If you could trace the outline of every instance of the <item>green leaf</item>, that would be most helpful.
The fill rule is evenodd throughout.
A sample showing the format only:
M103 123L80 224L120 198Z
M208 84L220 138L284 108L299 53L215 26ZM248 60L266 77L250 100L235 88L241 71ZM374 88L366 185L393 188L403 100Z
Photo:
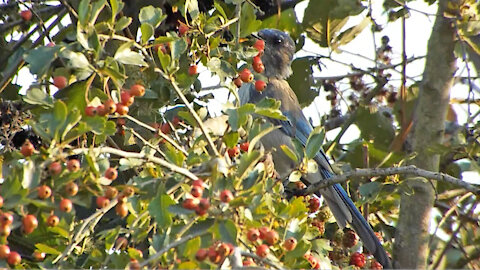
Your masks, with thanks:
M291 65L293 73L288 79L288 82L292 89L295 93L301 106L304 107L310 105L313 101L319 94L318 86L315 85L313 75L313 68L311 67L318 65L318 58L309 56L310 57L303 57L297 58L293 61Z
M132 18L124 16L117 20L114 27L115 32L118 32L123 30L127 27L132 23Z
M240 137L238 132L229 132L223 136L223 140L228 148L232 148L238 143L239 137Z
M92 5L92 9L90 15L90 24L93 25L94 25L101 11L102 11L106 4L106 0L96 0Z
M201 238L199 237L195 237L187 242L182 252L184 257L190 257L194 256L200 247L201 243Z
M118 48L114 56L114 59L124 64L136 65L143 66L147 66L147 64L144 60L144 58L142 54L135 52L134 52L130 49L133 44L133 42L127 42Z
M53 47L44 46L40 46L32 50L28 51L25 57L25 61L30 64L29 65L30 72L39 76L40 77L46 73L50 67L52 62L57 58L57 54L59 49L57 46Z
M80 25L86 25L88 20L91 9L90 2L89 0L81 0L78 9L78 21Z
M158 224L161 227L165 228L169 227L172 223L172 217L168 209L169 206L175 204L175 201L169 196L165 194L160 194L152 200L148 207L149 212Z
M254 32L259 30L262 24L262 22L261 21L256 19L255 10L251 4L246 2L242 3L241 16L239 20L239 23L234 24L232 27L232 32L235 33L237 32L237 27L240 27L240 36L241 38L246 37Z
M233 131L236 131L247 122L248 116L249 115L254 112L255 108L255 104L247 104L235 109L227 109L226 113L229 117L228 122Z
M178 269L197 269L198 267L198 266L195 262L191 261L186 261L188 262L183 262L178 265Z
M167 16L162 16L162 9L148 5L150 6L143 7L140 11L139 15L139 19L140 23L145 24L150 24L153 28L157 28L165 17Z
M298 158L294 151L291 149L286 145L280 145L280 147L285 154L292 160L296 163L298 163Z
M23 100L27 103L37 105L41 105L47 107L53 107L53 99L43 91L41 89L37 88L32 88L27 91L26 96L23 97Z
M285 260L286 260L303 257L303 255L307 253L307 251L311 249L312 244L306 242L302 239L303 240L298 241L295 249L286 253Z
M374 145L382 149L388 149L392 142L395 136L395 129L393 125L392 120L385 115L381 112L377 110L372 110L372 108L358 107L355 123L360 130L362 138L366 141L373 140Z
M288 120L287 119L279 109L281 104L281 102L275 99L268 98L266 98L257 103L256 104L255 109L255 113L264 116L275 119L286 120Z
M170 44L171 56L173 60L179 60L182 55L186 50L188 45L186 41L183 39L177 39L169 43Z
M236 172L238 177L241 179L244 179L258 162L262 156L260 152L258 151L252 151L243 154L240 159L238 167Z
M315 157L318 153L322 147L325 136L325 131L322 126L317 126L310 134L305 147L306 154L307 158L311 159Z
M69 63L69 67L73 68L74 69L91 69L90 64L88 60L85 56L85 55L79 52L75 52L68 50L64 50L61 52L61 56L66 59L67 59Z
M199 9L197 0L186 0L185 7L186 8L185 15L186 15L187 10L190 16L191 20L195 20L199 15ZM188 16L183 16L186 18Z
M60 255L62 252L54 248L47 245L41 243L37 243L36 245L35 243L35 248L37 249L41 252L43 252L47 254L58 255Z
M170 66L171 60L170 55L166 54L165 54L160 50L159 49L157 53L163 70L166 71L167 71L169 66Z
M224 242L235 244L236 243L237 233L237 229L234 222L231 220L219 220L217 223L217 227L219 239L220 239Z
M150 24L142 23L140 28L141 30L142 36L141 34L142 42L143 43L147 43L150 38L151 37L152 37L154 32L154 28Z
M329 47L333 39L336 38L343 27L347 22L350 16L358 15L365 9L358 0L311 0L305 10L303 22L304 29L306 30L308 37L323 47Z
M345 45L347 44L360 34L365 28L367 26L370 24L371 18L369 17L365 17L360 23L346 30L341 33L340 34L332 44L332 49L335 50L341 45Z
M208 60L207 66L211 72L219 76L221 81L224 82L226 78L228 78L232 77L236 75L236 72L232 65L226 61L222 60L221 59L216 57L212 57L209 62Z
M379 182L373 181L374 182L367 183L360 186L358 190L359 190L361 196L364 197L367 202L372 202L378 195L383 185Z

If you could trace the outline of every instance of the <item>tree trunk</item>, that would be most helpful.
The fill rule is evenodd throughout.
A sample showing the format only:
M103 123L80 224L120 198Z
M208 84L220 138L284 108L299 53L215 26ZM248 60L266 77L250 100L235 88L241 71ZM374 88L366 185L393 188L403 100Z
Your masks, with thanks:
M428 44L426 63L415 113L414 131L411 136L412 149L416 154L416 158L411 162L420 168L432 171L439 171L439 155L429 153L429 147L442 143L445 122L449 100L449 93L453 83L453 76L456 69L454 52L455 40L455 32L452 19L444 17L448 1L440 0L436 18ZM394 267L406 269L425 269L427 265L429 230L432 209L434 201L434 184L425 178L407 178L404 183L408 186L401 196L400 211L394 246Z

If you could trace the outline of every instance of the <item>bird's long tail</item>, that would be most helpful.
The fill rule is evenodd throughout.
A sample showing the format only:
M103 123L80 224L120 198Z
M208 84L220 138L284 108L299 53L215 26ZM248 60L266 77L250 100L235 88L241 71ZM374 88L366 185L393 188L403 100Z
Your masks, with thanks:
M320 191L319 194L324 197L335 218L340 226L344 227L347 223L351 225L362 241L367 250L372 253L376 260L386 269L390 269L392 268L390 260L382 245L369 224L362 215L341 185L337 184ZM323 171L327 179L332 176L331 172ZM347 215L349 211L350 215Z

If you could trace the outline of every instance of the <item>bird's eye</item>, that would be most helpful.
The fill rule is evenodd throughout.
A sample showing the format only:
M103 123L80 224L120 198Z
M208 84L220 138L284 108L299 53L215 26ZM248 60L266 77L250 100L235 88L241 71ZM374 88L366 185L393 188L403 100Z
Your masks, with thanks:
M278 44L282 43L282 39L278 38L276 39L274 39L274 43L277 44Z

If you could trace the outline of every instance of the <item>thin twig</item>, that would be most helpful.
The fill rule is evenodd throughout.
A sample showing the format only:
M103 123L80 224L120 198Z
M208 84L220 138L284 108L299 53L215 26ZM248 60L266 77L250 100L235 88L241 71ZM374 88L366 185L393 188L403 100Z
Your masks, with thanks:
M254 259L270 266L278 270L285 269L277 265L269 260L260 257L255 254L248 252L244 251L240 251L241 255L245 257L250 257Z
M94 149L86 148L81 148L73 149L72 152L74 154L83 154L92 151L99 154L102 153L107 153L117 155L126 158L132 158L143 159L147 161L155 163L168 169L173 172L178 173L192 180L197 180L198 177L186 169L175 165L166 161L166 160L150 155L144 154L146 153L129 152L117 149L110 147L99 147Z
M198 231L181 238L174 242L166 246L153 255L148 259L141 263L140 266L142 268L152 262L156 260L169 250L178 246L192 239L203 235L208 233L208 230L204 230L202 231Z
M389 168L381 168L359 169L355 169L351 171L345 172L341 175L336 175L330 178L321 181L308 187L305 191L305 194L312 194L323 188L339 183L346 182L349 178L356 177L364 177L385 176L399 174L406 174L418 176L433 180L449 183L463 188L475 194L480 194L480 188L444 173L437 172L433 172L418 168L412 164L408 166Z

